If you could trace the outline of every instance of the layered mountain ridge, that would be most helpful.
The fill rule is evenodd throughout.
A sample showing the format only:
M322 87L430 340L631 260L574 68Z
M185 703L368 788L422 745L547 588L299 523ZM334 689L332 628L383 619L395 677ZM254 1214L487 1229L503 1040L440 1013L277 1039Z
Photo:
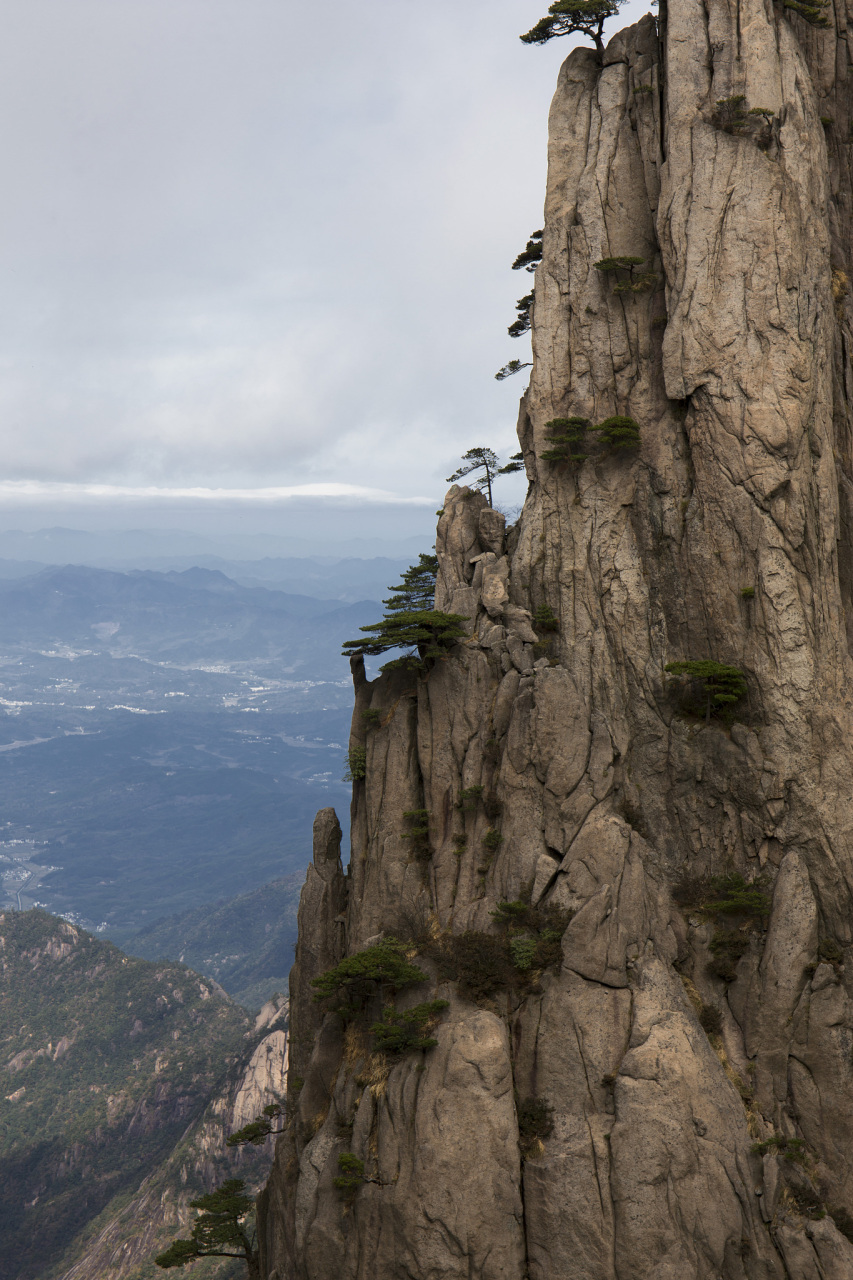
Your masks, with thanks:
M533 310L534 368L518 422L530 490L519 524L508 531L478 492L451 488L438 527L436 608L466 616L469 636L428 672L391 671L369 683L356 660L351 759L364 760L353 789L351 865L343 875L334 812L319 813L291 986L291 1119L259 1206L264 1280L463 1280L765 1280L849 1280L853 1271L853 1009L850 971L853 822L851 431L849 80L853 57L846 10L828 5L826 30L770 3L671 0L666 9L613 37L603 57L580 47L564 62L551 112L545 228ZM425 977L396 989L380 968L363 1004L313 1000L313 978L378 945L392 935ZM698 715L666 673L672 662L719 662L743 674L747 693L721 714ZM582 461L551 461L555 419L604 420L627 415L640 429L637 449L609 449L592 439ZM390 1037L406 1015L437 998L430 1048ZM642 288L595 265L618 258L643 260Z

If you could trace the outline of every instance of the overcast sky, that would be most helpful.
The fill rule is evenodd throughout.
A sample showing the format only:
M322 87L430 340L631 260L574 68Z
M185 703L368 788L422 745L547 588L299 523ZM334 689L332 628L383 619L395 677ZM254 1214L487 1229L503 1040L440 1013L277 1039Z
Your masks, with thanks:
M180 510L223 503L205 489L241 490L236 504L286 514L291 493L343 495L399 510L402 531L429 526L461 451L480 442L511 453L522 376L497 384L493 373L511 357L526 359L530 344L505 333L531 277L509 265L542 218L548 105L568 40L527 48L517 38L546 11L547 0L364 0L324 6L315 0L2 0L4 38L0 52L0 252L4 285L0 313L0 421L4 461L0 495L6 528L30 508L49 516L81 499L81 510L126 495L129 512L179 499ZM636 19L648 6L631 2L612 28ZM506 481L506 502L520 501L524 487Z

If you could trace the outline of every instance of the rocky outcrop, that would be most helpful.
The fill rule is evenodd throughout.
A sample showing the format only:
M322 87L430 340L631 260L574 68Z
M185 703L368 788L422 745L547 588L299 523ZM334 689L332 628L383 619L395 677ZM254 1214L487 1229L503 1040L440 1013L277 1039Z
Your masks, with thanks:
M304 956L357 954L384 934L406 939L428 979L397 1008L438 996L450 1001L430 1051L383 1057L357 1022L311 1006L317 1034L260 1209L265 1280L425 1278L636 1280L853 1277L853 1012L850 961L853 876L851 666L851 337L847 288L851 234L849 40L843 8L825 31L770 3L671 0L658 23L650 16L612 39L603 58L578 48L564 62L551 114L544 250L535 285L533 373L518 424L531 489L519 524L507 532L479 493L451 488L438 526L436 608L465 615L470 636L423 677L393 670L370 684L357 668L353 744L365 750L365 777L354 786L345 940L312 917ZM443 965L441 947L464 934L499 938L498 903L518 901L564 913L561 962L474 999ZM665 675L668 662L708 658L743 671L748 693L727 717L693 716ZM543 459L553 419L576 415L596 424L617 413L640 424L638 450L590 448L583 464L558 466ZM622 255L645 258L646 288L620 290L594 263ZM752 907L706 899L714 876L753 887ZM334 1185L342 1152L363 1161L363 1181L347 1192ZM429 846L417 856L405 814L428 811ZM321 968L304 961L297 976L303 994ZM549 1121L530 1139L530 1100Z

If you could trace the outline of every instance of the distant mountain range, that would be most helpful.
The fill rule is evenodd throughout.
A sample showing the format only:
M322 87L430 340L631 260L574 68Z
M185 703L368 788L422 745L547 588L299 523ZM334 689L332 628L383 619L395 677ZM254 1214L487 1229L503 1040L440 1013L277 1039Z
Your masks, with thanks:
M123 567L144 567L150 557L191 557L194 563L199 563L199 557L212 556L244 560L258 560L265 557L319 557L333 560L348 557L405 556L409 562L428 549L434 536L431 532L407 538L360 537L350 529L345 536L301 537L261 533L242 534L223 531L220 536L198 533L189 529L123 528L90 530L58 526L29 531L18 529L0 530L0 558L11 560L30 560L45 563L82 563Z
M275 990L286 993L297 933L297 911L304 874L300 871L228 901L209 905L156 921L127 939L125 947L130 953L152 960L164 957L185 963L198 972L215 980L238 1002L251 1009L260 1007Z
M139 1280L159 1274L152 1257L182 1230L188 1200L233 1175L257 1185L269 1165L269 1150L229 1151L224 1139L284 1091L285 1041L274 1006L255 1024L214 985L182 965L129 958L113 946L43 911L0 913L0 938L4 970L0 1026L0 1280L103 1280Z
M86 566L50 567L28 577L0 580L0 644L26 647L65 646L108 652L111 656L134 655L181 663L205 659L223 661L279 660L282 673L328 678L331 669L338 669L344 679L349 668L340 657L341 640L378 615L378 605L366 600L352 605L239 584L219 571L195 567L179 572L160 573L149 571L118 572Z
M352 703L351 675L340 644L382 613L379 601L351 603L239 584L216 569L119 571L67 565L0 581L0 900L18 908L38 904L122 942L156 919L246 893L305 867L310 855L311 822L318 807L336 805L345 821L350 797L342 777Z

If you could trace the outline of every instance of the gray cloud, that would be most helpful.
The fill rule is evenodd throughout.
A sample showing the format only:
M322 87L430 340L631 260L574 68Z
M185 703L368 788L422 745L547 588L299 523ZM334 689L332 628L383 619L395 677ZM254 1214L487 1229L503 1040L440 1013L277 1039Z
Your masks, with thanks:
M444 479L464 449L480 441L511 452L520 382L494 383L496 368L527 348L505 336L529 277L508 271L512 258L542 218L547 106L568 41L527 49L516 38L545 11L547 0L438 0L426 7L385 0L330 6L296 0L30 0L7 8L0 64L0 156L6 193L0 212L0 264L6 284L0 319L0 423L7 480L169 488L348 484L406 498L444 494ZM613 29L645 10L632 3Z

